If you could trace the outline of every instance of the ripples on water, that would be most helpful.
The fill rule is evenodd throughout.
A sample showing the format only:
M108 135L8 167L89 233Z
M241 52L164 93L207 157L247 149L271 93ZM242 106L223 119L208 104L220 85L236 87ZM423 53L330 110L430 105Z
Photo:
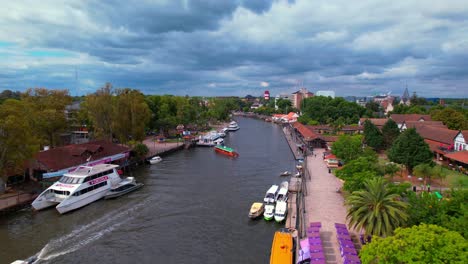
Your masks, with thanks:
M133 262L148 263L268 263L273 234L281 225L263 220L251 221L247 216L251 203L262 200L265 192L272 184L278 184L285 179L278 176L284 170L294 171L294 160L280 128L275 125L251 119L239 118L240 130L225 137L226 144L240 153L240 158L234 159L215 153L212 148L198 148L178 152L163 158L163 162L156 165L142 167L130 173L145 184L143 188L118 199L98 201L74 212L60 216L54 209L35 213L25 210L0 221L0 244L8 244L7 252L0 252L0 262L5 263L36 254L41 259L36 263L129 263Z

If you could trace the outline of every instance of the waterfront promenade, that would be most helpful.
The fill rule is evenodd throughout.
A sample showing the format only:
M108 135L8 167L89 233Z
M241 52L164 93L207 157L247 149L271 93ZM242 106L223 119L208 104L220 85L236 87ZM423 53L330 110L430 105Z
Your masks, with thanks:
M183 145L184 144L181 140L181 142L169 143L164 142L162 143L156 142L154 138L153 137L149 137L142 141L148 147L149 151L147 155L147 158L149 158L169 152L177 149Z
M336 223L346 223L346 209L342 195L336 191L343 186L341 181L332 174L328 173L328 169L323 160L323 155L324 149L314 149L314 155L307 156L307 168L310 176L310 180L306 181L307 195L305 198L306 223L315 222L322 222L321 237L323 244L324 252L328 263L342 263L340 255L339 246L334 225Z

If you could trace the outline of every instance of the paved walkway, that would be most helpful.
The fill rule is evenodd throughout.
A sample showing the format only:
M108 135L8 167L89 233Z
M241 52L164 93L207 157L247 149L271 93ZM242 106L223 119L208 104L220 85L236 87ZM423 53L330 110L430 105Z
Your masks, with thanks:
M159 154L178 147L183 144L183 142L171 143L159 143L155 141L153 137L149 137L142 141L149 149L148 157L152 157Z
M307 195L305 198L306 223L315 222L322 222L321 235L327 263L342 263L334 223L345 223L346 213L346 208L344 204L344 200L341 194L337 193L337 189L342 187L340 180L333 175L329 173L324 161L323 156L324 149L314 149L314 155L307 156L307 166L310 176L310 180L306 181Z
M294 141L292 137L295 136L291 134L290 129L289 129L286 127L284 127L283 130L284 133L287 141L294 156L296 160L301 159L303 159L303 155L301 151L300 152L295 142L297 142L297 139L295 140Z
M34 200L37 196L37 194L23 193L14 193L12 194L5 194L0 196L0 211L5 209L19 205L28 203Z

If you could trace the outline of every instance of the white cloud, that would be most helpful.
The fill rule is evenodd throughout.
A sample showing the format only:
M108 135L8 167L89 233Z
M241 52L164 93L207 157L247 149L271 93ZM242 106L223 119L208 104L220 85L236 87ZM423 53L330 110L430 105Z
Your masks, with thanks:
M262 87L268 87L271 85L267 82L262 81L260 84Z

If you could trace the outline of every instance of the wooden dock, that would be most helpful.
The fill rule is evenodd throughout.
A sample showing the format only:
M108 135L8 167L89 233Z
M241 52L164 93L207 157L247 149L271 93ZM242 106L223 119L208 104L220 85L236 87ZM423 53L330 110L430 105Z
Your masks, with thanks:
M297 208L296 204L297 194L295 193L290 193L288 200L288 212L285 225L285 228L296 229L297 229L296 225L297 221Z

